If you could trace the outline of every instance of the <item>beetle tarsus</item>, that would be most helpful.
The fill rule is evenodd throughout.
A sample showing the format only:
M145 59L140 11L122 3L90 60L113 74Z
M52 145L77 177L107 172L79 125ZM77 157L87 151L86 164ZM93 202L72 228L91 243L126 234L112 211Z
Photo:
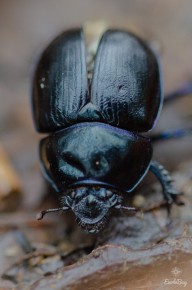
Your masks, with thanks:
M174 203L178 205L184 205L184 204L180 199L180 195L183 193L178 192L173 185L173 181L168 171L160 164L158 162L154 161L155 162L151 162L150 169L154 174L160 182L163 190L164 197L167 203L168 214L169 212L170 214L170 209L172 204Z

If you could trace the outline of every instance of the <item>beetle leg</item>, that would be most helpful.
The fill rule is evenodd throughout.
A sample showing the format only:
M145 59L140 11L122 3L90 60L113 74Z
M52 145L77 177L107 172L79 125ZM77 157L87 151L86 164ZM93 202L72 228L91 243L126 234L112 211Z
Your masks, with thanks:
M169 103L178 99L182 97L184 97L188 95L192 94L192 82L188 82L190 83L186 83L176 90L166 95L165 96L164 100L164 104L169 104Z
M170 210L170 206L171 208L172 203L174 203L178 205L183 205L184 203L180 200L179 199L179 195L181 195L181 193L177 191L173 185L173 181L169 173L162 165L155 161L153 162L151 162L150 169L154 174L160 182L162 186L164 197L167 202L168 213Z
M151 136L151 140L154 142L157 141L170 139L175 138L181 138L186 136L192 133L192 128L183 128L181 129L171 130L159 133L156 134ZM164 99L164 104L168 104L182 97L184 97L192 94L192 82L190 82L185 84L173 92L166 95Z
M155 134L149 138L152 140L150 141L154 142L163 140L167 140L177 138L181 138L186 136L192 134L192 128L184 128L180 129L172 130L162 132L160 133Z

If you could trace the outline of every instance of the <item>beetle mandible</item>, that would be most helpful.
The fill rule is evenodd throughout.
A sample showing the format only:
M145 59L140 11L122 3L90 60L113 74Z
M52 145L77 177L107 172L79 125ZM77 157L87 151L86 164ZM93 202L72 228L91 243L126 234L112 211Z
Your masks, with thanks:
M179 194L175 189L169 174L158 162L152 161L152 147L150 138L142 136L142 133L147 132L153 128L161 109L163 100L162 77L156 55L148 45L141 39L128 31L112 29L106 31L101 37L93 63L93 69L89 77L87 72L86 53L84 34L83 29L71 29L58 36L44 51L39 61L34 75L32 97L34 119L37 130L42 133L51 133L40 142L40 155L41 165L44 175L54 188L61 196L61 208L42 211L39 217L40 220L47 212L73 210L79 225L86 231L92 233L98 233L104 227L112 208L117 209L124 209L135 212L136 208L123 206L123 196L133 190L141 181L150 169L161 183L164 197L168 205L174 202L179 203L177 198Z

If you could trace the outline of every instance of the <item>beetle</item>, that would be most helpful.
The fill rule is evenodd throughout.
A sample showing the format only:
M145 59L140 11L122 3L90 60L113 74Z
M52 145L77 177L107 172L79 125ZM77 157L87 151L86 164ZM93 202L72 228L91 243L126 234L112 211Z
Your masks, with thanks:
M149 170L153 172L161 184L164 198L169 206L173 203L181 204L178 198L180 194L174 187L170 175L161 164L152 160L152 143L150 138L142 135L153 128L161 111L163 99L162 76L158 60L156 55L146 42L134 34L124 30L110 29L104 32L101 38L92 64L93 68L90 75L87 71L85 38L82 28L66 30L50 43L40 58L34 75L32 93L32 102L34 122L37 130L41 133L49 133L40 143L40 163L45 177L60 195L61 207L42 211L37 219L42 219L45 214L50 212L72 210L76 217L77 222L82 229L90 233L98 233L103 229L112 209L123 209L136 213L137 208L123 205L123 197L133 191L142 180Z

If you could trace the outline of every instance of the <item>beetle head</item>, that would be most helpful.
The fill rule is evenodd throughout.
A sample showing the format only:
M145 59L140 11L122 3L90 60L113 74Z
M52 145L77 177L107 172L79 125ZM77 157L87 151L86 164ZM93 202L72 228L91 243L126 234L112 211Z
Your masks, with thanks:
M96 233L103 229L108 219L110 213L110 209L114 207L119 205L121 201L121 197L120 197L115 193L111 190L105 188L99 187L78 187L80 188L73 189L69 195L65 195L62 199L63 204L68 204L74 213L76 217L77 222L80 226L84 230L91 233Z
M120 209L125 209L133 212L137 212L137 208L122 206L122 199L117 191L101 187L86 186L88 187L81 186L83 187L79 187L72 189L68 190L65 194L61 199L62 208L50 209L41 212L37 217L37 219L42 219L44 215L50 212L59 211L65 211L71 209L76 216L76 220L80 227L85 231L91 233L98 233L104 228L110 214L111 208Z

